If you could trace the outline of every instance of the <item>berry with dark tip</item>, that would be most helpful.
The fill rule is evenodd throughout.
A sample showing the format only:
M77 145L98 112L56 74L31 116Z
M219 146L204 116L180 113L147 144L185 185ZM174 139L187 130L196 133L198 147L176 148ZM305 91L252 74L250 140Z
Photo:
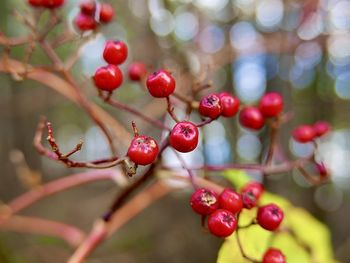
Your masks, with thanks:
M221 115L225 117L231 117L235 115L238 111L239 110L240 102L238 98L229 94L225 92L219 94L220 101L222 112L221 110Z
M234 214L240 213L243 207L243 203L241 195L233 190L234 189L226 188L219 196L219 204L220 208L227 210L233 213Z
M241 110L239 116L239 121L242 126L246 128L254 130L258 130L262 128L264 125L264 118L262 114L258 108L253 106L248 106L250 107L246 107Z
M76 27L81 31L85 31L92 30L96 29L97 25L97 23L93 17L85 14L83 13L79 13L76 17L74 21Z
M105 45L103 56L104 59L107 63L117 65L122 64L127 58L128 54L128 50L127 46L123 41L113 40L108 40Z
M212 119L215 119L219 117L222 111L221 107L220 98L215 94L209 94L201 99L199 106L199 113L203 116L208 117Z
M86 0L80 3L80 8L81 12L85 14L90 16L94 16L96 9L96 4L94 0Z
M229 211L221 209L216 210L216 211L209 215L208 220L208 228L210 232L214 235L218 237L222 237L224 238L229 236L236 230L237 226L237 220L233 213Z
M256 206L259 199L264 191L264 189L263 185L257 182L250 182L241 189L242 200L244 208L250 209Z
M193 150L197 147L198 143L198 138L199 134L198 129L193 123L189 122L178 122L173 128L170 134L169 139L170 145L176 150L180 152L189 152Z
M212 213L218 209L219 207L218 199L218 195L213 191L205 188L200 188L195 190L190 199L190 204L194 212L195 212L201 215L208 215Z
M123 76L121 71L118 66L112 65L108 65L98 68L96 71L93 78L96 86L100 89L103 90L108 91L112 91L116 89L121 85L123 80Z
M158 98L163 98L167 97L173 93L175 89L176 84L174 79L170 73L168 71L164 70L159 70L148 76L146 84L149 91L152 96Z
M286 259L283 253L278 249L273 248L269 248L265 253L263 257L262 263L286 263Z
M303 125L299 126L293 130L292 135L295 141L299 142L300 143L307 143L312 141L315 137L316 136L315 131L313 127L309 125Z
M159 151L157 142L151 137L146 136L142 135L138 135L140 136L137 136L132 140L128 150L127 155L135 164L140 165L146 165L150 164L154 162L157 156Z
M277 229L283 220L284 216L283 212L277 205L273 204L269 204L264 206L259 207L257 214L257 221L260 226L265 229L271 231L273 231Z
M281 95L275 92L269 92L271 93L266 93L261 99L260 101L259 108L261 112L264 117L275 117L281 113L283 109L283 99Z

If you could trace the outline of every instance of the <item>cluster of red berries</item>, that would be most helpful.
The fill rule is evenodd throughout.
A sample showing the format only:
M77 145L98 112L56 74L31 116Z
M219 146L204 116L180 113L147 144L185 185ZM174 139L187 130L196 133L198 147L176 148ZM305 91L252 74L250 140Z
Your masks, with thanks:
M107 3L98 3L94 0L86 0L80 4L80 12L76 17L74 22L77 28L82 31L87 31L96 29L99 23L107 23L111 21L114 15L114 11L111 5Z
M200 188L195 190L191 197L190 202L193 211L201 215L205 218L208 217L207 222L209 232L218 237L228 237L237 229L238 225L237 217L243 208L250 209L257 206L257 203L264 191L263 187L260 183L254 182L249 182L239 193L229 188L224 189L219 195L213 191L205 188ZM257 210L256 221L261 227L269 231L275 231L280 225L284 217L283 211L275 204L267 204L269 205L259 206ZM283 255L280 251L273 249L269 249L264 256L263 263L270 263L277 262L284 263L285 259ZM283 259L283 261L272 261L272 259L278 255L281 255L277 257Z
M50 8L56 8L60 7L64 4L64 0L28 0L28 3L32 6L37 8L39 7Z
M316 138L321 137L326 134L331 130L330 125L326 122L322 121L318 121L313 125L301 125L295 128L292 133L293 138L298 142L303 143L307 143L312 141Z
M229 94L225 92L218 94L210 94L202 98L199 105L199 113L203 116L208 117L212 119L217 119L220 115L226 117L231 117L235 115L238 111L239 110L240 102L238 98Z

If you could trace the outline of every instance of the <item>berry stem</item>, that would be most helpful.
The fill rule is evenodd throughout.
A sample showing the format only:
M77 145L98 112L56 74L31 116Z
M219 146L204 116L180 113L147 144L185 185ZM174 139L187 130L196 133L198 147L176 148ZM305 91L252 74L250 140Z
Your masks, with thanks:
M133 120L132 123L132 130L133 128L134 137L140 136L139 135L139 133L135 122Z
M166 97L167 103L167 110L169 114L176 123L180 122L180 121L177 117L174 112L174 108L171 103L170 100L170 98L168 97Z

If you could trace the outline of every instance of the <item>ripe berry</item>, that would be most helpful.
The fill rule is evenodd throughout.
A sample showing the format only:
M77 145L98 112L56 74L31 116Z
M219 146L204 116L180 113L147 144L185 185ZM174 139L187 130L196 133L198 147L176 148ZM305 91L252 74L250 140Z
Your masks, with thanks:
M123 80L123 76L121 71L118 66L112 65L106 65L108 66L104 66L97 69L93 78L94 78L95 85L101 90L112 91L117 88L121 85Z
M262 263L286 263L286 259L282 252L279 249L269 248L265 253L263 257L263 259Z
M112 6L110 4L106 3L102 3L100 7L100 14L99 18L101 22L107 23L111 21L114 15L114 11Z
M28 0L28 2L31 6L35 7L39 7L43 5L42 0Z
M267 93L262 97L260 101L259 108L264 117L274 117L278 115L283 109L283 99L280 94L273 92L269 93Z
M215 119L220 116L222 110L221 108L220 99L217 95L213 94L209 94L201 99L199 106L199 113L203 116L210 117L208 118Z
M301 125L294 129L292 133L293 138L298 142L302 143L306 143L311 141L313 140L315 136L315 132L313 127L309 125Z
M197 147L198 143L198 133L199 135L198 129L193 123L189 122L178 122L173 128L170 134L169 139L170 145L175 149L180 152L189 152L193 150Z
M240 123L243 127L255 130L257 130L261 129L264 125L264 118L259 109L256 107L250 106L252 107L246 107L241 110L239 117L239 121Z
M128 70L129 78L134 81L140 81L144 75L145 76L147 74L147 70L146 65L140 62L135 62L131 64L130 63Z
M237 226L237 220L233 213L229 211L221 209L218 209L209 216L208 221L208 228L210 232L214 235L218 237L227 237L229 236L236 230Z
M241 193L242 197L243 205L245 208L250 209L256 206L259 199L264 191L264 189L263 185L257 182L250 182L242 188Z
M64 4L64 0L42 0L42 5L47 8L56 8L62 6Z
M132 140L128 150L127 154L129 157L135 164L140 165L147 165L153 163L157 156L158 152L158 146L156 142L153 138L142 135L138 136L137 136Z
M79 13L75 19L74 21L76 26L79 30L84 31L92 30L96 29L97 25L97 23L93 17L82 13Z
M257 216L257 221L260 226L265 229L271 231L273 231L277 229L281 223L284 217L284 213L283 212L277 205L273 204L269 204L258 208Z
M175 81L171 74L168 71L164 70L159 70L148 76L146 84L149 91L152 96L158 98L162 98L167 97L174 92L175 88Z
M128 50L127 46L124 42L116 40L117 41L111 40L110 40L106 42L103 54L104 59L107 63L116 65L121 64L126 60L128 54Z
M324 135L330 131L330 126L327 122L321 121L317 121L319 122L316 122L313 126L315 132L315 136L318 137L320 137Z
M242 210L243 206L243 203L241 195L233 190L228 188L226 188L219 196L219 204L220 208L227 210L233 213L234 214L238 213Z
M86 0L80 3L80 8L81 12L85 14L90 16L94 16L96 9L96 4L94 0Z
M190 204L194 212L195 212L202 215L208 215L212 213L217 210L219 206L218 201L218 196L215 192L208 189L202 188L200 188L195 190L190 199Z
M225 117L231 117L235 115L238 111L239 110L240 102L238 98L227 93L224 92L219 94L220 102L222 110L221 115Z
M316 169L321 177L326 177L328 176L328 172L326 167L323 162L319 163L315 163Z

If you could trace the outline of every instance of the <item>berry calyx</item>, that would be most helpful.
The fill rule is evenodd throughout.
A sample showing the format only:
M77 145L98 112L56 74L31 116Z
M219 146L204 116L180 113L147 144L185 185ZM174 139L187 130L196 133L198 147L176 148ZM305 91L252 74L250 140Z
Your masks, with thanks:
M269 204L258 208L257 216L257 221L260 226L265 229L271 231L273 231L277 229L281 223L284 217L284 213L283 212L277 205L273 204Z
M241 110L239 116L239 121L242 126L253 130L257 130L261 129L264 125L264 118L262 114L258 108L253 106L249 106L251 107L246 107Z
M85 31L92 30L96 29L97 25L97 24L94 18L88 15L81 13L79 13L76 17L74 21L77 28L81 31Z
M236 230L237 226L237 220L233 213L229 211L221 209L219 209L209 215L208 222L208 228L210 232L214 235L218 237L227 237L229 236Z
M238 98L229 94L225 92L219 94L220 101L222 112L221 110L221 115L225 117L231 117L235 115L238 111L239 110L240 102Z
M286 259L283 253L278 249L273 248L269 248L265 253L263 257L262 263L286 263Z
M264 191L264 189L263 185L257 182L250 182L241 189L242 200L244 208L249 209L250 209L256 206L257 204L257 202L260 198Z
M117 65L122 64L126 59L128 54L128 50L127 46L123 41L113 40L108 40L105 45L103 56L104 59L107 63Z
M195 190L190 199L190 204L194 212L195 212L201 215L208 215L212 213L218 209L219 205L218 200L218 196L214 191L204 188L200 188Z
M41 7L43 5L43 1L41 0L28 0L28 4L29 4L33 7Z
M112 65L106 65L108 66L104 66L97 69L93 78L96 86L100 89L103 90L108 91L112 91L116 89L121 85L123 80L123 76L121 71L118 66Z
M96 4L94 0L86 0L80 3L80 8L81 12L87 15L92 16L95 14L96 8Z
M273 92L269 92L271 93L267 93L261 98L259 106L260 111L264 117L275 117L282 112L283 108L283 99L281 95L277 93Z
M102 3L100 7L100 11L99 18L101 22L107 23L111 21L114 15L114 11L112 6L110 4L106 3Z
M175 89L176 84L174 79L170 73L168 71L164 70L159 70L148 76L146 84L149 91L152 96L158 98L163 98L167 97L173 93Z
M316 122L313 126L315 133L315 135L316 137L320 137L328 133L330 130L331 129L329 124L327 122L323 121L319 121L317 122Z
M130 64L128 69L128 73L129 77L132 81L140 81L147 73L147 69L144 63L140 62L135 62L131 64Z
M63 5L64 4L64 0L42 0L42 6L43 6L47 8L57 8Z
M150 164L154 162L158 154L159 149L158 148L157 142L151 137L146 136L142 135L138 135L140 136L137 136L132 140L128 150L127 155L135 164L140 165L146 165Z
M219 117L221 113L222 109L221 110L220 98L215 94L209 94L201 99L199 106L199 113L203 116L208 117L212 119L215 119Z
M189 122L178 122L173 128L170 134L169 139L170 145L175 149L180 152L189 152L193 150L197 147L198 143L198 137L199 133L198 129L193 123Z
M300 143L304 143L311 142L315 137L315 131L313 127L309 125L302 125L300 126L299 126L293 130L292 135L295 141L299 142Z
M219 204L220 208L227 210L234 214L238 213L242 210L243 206L243 203L241 195L233 190L229 188L226 188L219 196Z

